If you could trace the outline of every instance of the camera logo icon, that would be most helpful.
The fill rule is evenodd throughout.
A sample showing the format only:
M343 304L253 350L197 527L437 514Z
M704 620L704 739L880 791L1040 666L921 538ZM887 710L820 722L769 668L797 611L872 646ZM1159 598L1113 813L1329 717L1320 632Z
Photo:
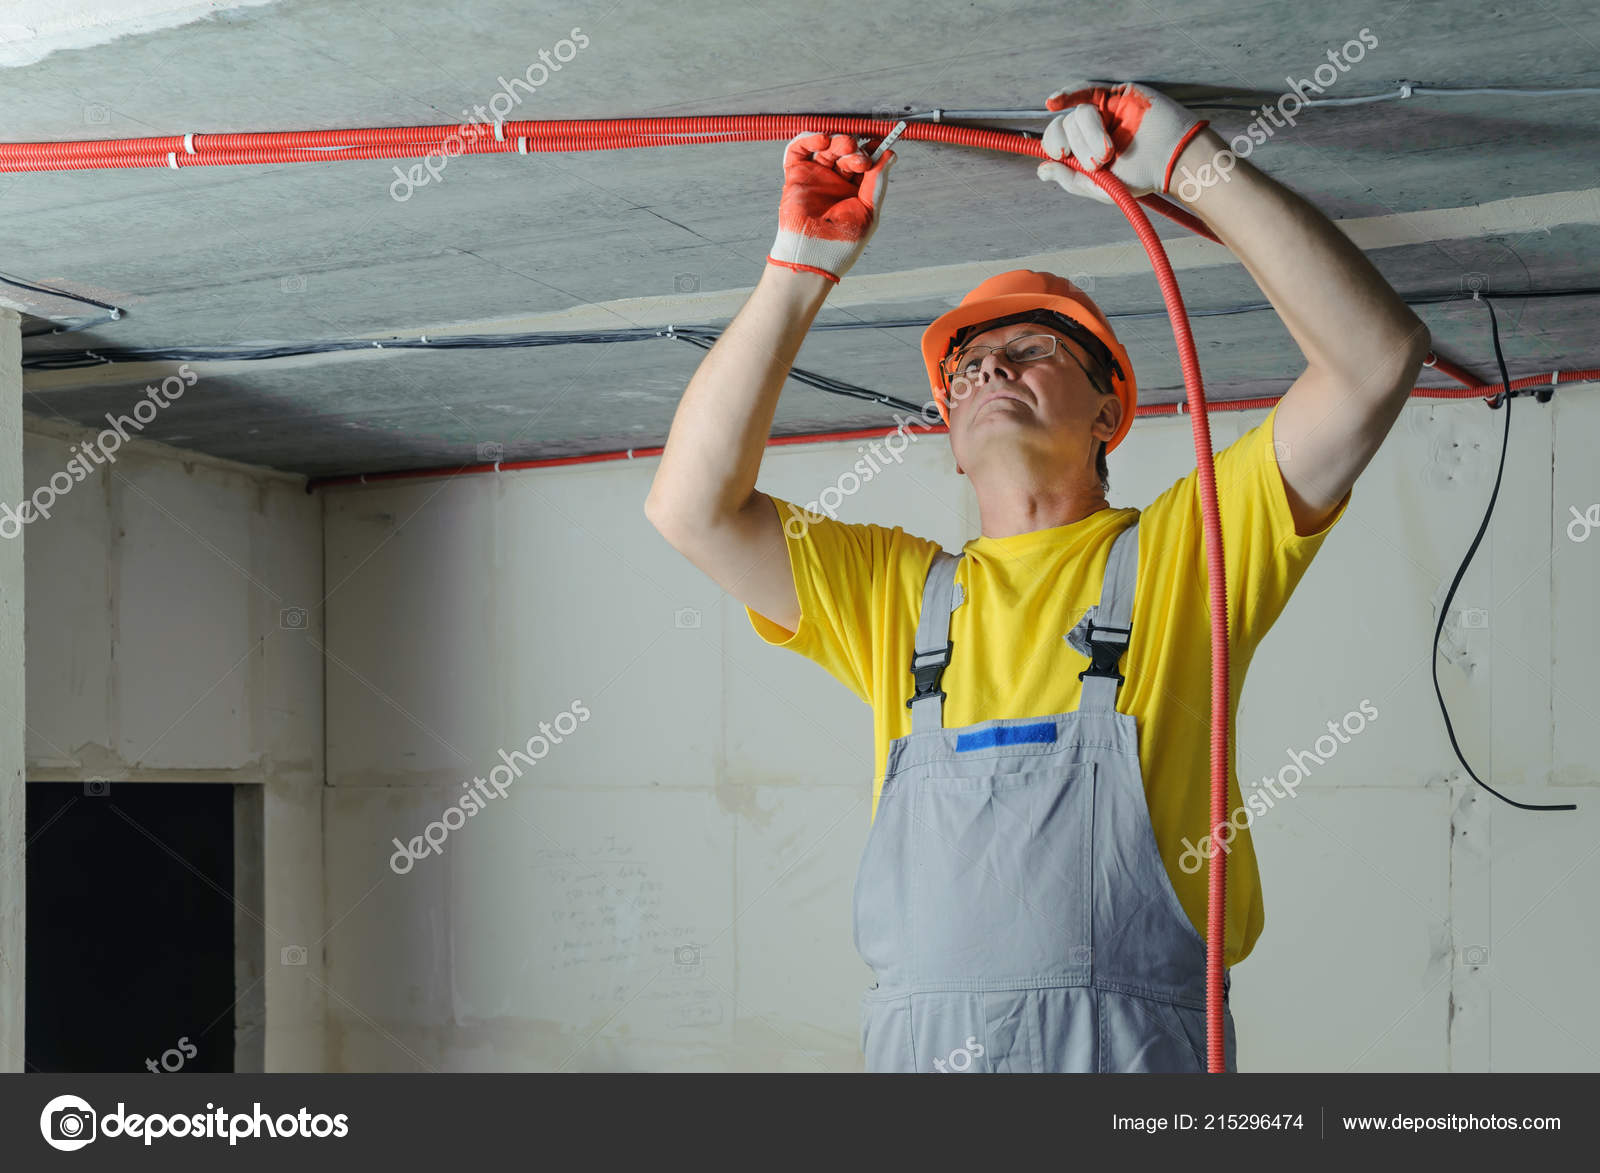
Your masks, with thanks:
M1093 293L1095 286L1095 280L1091 274L1080 272L1068 273L1068 280L1080 289L1087 293Z
M498 462L504 459L504 449L501 443L494 441L484 441L477 444L477 454L479 462Z
M695 629L701 627L701 614L699 610L692 608L680 608L674 612L674 622L676 627L680 629Z
M58 1151L73 1151L80 1149L94 1140L97 1132L95 1111L86 1101L74 1095L61 1095L50 1100L41 1113L40 1126L44 1140Z
M304 630L307 626L308 613L305 608L297 607L293 607L280 610L280 627L289 630Z
M673 962L675 971L681 976L696 976L702 972L703 964L700 945L693 943L674 945L673 952Z
M1458 282L1458 287L1462 293L1489 292L1489 279L1487 274L1476 272L1470 272L1462 275Z
M1486 610L1479 608L1470 608L1462 610L1461 617L1461 627L1466 628L1488 628L1488 616Z
M280 964L287 966L306 966L308 958L308 949L302 945L283 946L280 952Z
M281 278L281 290L285 293L295 293L304 292L306 288L306 278L302 275L292 275Z
M1290 459L1291 451L1290 444L1286 441L1277 441L1275 440L1273 444L1274 452L1276 461L1281 465Z
M699 274L685 273L675 274L674 281L674 293L688 293L697 292L700 287Z
M85 123L90 124L104 124L109 122L110 112L107 106L99 104L89 104L84 107Z
M109 795L110 781L102 776L92 776L84 780L83 789L85 797L105 797Z
M1463 965L1471 967L1479 967L1487 965L1489 961L1489 947L1485 945L1469 945L1461 948L1461 959Z

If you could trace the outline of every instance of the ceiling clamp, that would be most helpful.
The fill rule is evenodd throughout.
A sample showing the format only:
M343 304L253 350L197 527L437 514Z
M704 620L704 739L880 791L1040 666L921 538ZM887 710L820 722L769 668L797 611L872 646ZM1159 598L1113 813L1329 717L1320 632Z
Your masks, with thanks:
M889 134L884 137L877 148L869 158L869 164L875 164L887 149L903 134L907 127L907 121L902 119L896 125Z
M1413 96L1413 83L1409 81L1401 81L1399 84L1399 97L1402 99L1407 99Z
M1537 388L1532 392L1537 402L1544 403L1549 402L1559 381L1560 370L1558 368L1553 371L1549 387Z

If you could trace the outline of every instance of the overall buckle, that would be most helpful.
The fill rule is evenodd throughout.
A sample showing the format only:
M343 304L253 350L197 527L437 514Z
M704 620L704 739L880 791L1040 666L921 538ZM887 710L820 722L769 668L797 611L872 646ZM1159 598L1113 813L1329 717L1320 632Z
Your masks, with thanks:
M914 652L910 667L914 678L915 688L913 696L905 704L910 709L917 701L936 696L943 700L947 695L938 688L942 674L949 663L953 642L948 642L943 648L925 652ZM939 656L937 662L918 664L921 658Z
M1111 677L1120 685L1126 679L1117 670L1121 657L1126 651L1131 635L1131 627L1121 628L1096 624L1089 618L1084 638L1092 647L1091 666L1078 674L1080 681L1087 676ZM1120 633L1120 639L1096 639L1094 633L1098 631Z

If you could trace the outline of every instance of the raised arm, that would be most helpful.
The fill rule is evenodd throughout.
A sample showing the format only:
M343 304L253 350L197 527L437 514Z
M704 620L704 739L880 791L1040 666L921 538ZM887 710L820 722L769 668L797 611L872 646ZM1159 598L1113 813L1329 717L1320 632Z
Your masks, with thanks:
M783 527L768 496L754 488L779 395L804 338L830 290L863 252L881 214L892 150L872 166L856 141L844 135L799 135L786 147L779 231L756 289L699 365L681 399L644 509L648 518L666 540L727 591L754 610L791 631L798 628L800 611L786 551Z
M824 276L768 264L750 298L698 366L681 399L645 507L646 516L669 543L733 596L791 632L799 625L799 607L786 553L783 526L767 496L754 488L781 389L806 334L832 286Z
M1277 407L1273 428L1279 467L1298 532L1305 535L1321 529L1375 454L1408 399L1430 344L1429 332L1348 237L1314 207L1237 156L1199 117L1155 90L1133 84L1078 83L1049 97L1049 109L1065 111L1045 132L1043 149L1059 160L1067 149L1089 171L1105 165L1137 195L1155 191L1185 202L1241 261L1278 313L1308 364ZM1048 160L1039 167L1040 178L1054 180L1071 192L1110 202L1090 180Z
M1432 341L1428 330L1354 243L1314 206L1243 160L1236 160L1230 179L1201 189L1189 205L1236 255L1269 300L1304 356L1307 366L1286 392L1273 419L1279 468L1299 533L1320 531L1380 447L1409 398ZM1190 143L1178 165L1198 168L1231 153L1221 138L1209 129Z

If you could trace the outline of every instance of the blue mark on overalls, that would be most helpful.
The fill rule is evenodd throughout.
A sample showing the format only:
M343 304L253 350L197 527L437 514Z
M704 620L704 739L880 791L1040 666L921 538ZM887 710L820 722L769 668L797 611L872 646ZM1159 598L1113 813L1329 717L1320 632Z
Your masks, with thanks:
M1016 726L996 726L974 732L958 734L956 745L957 752L1008 745L1039 743L1052 743L1056 741L1056 726L1054 722L1047 721L1033 724Z

